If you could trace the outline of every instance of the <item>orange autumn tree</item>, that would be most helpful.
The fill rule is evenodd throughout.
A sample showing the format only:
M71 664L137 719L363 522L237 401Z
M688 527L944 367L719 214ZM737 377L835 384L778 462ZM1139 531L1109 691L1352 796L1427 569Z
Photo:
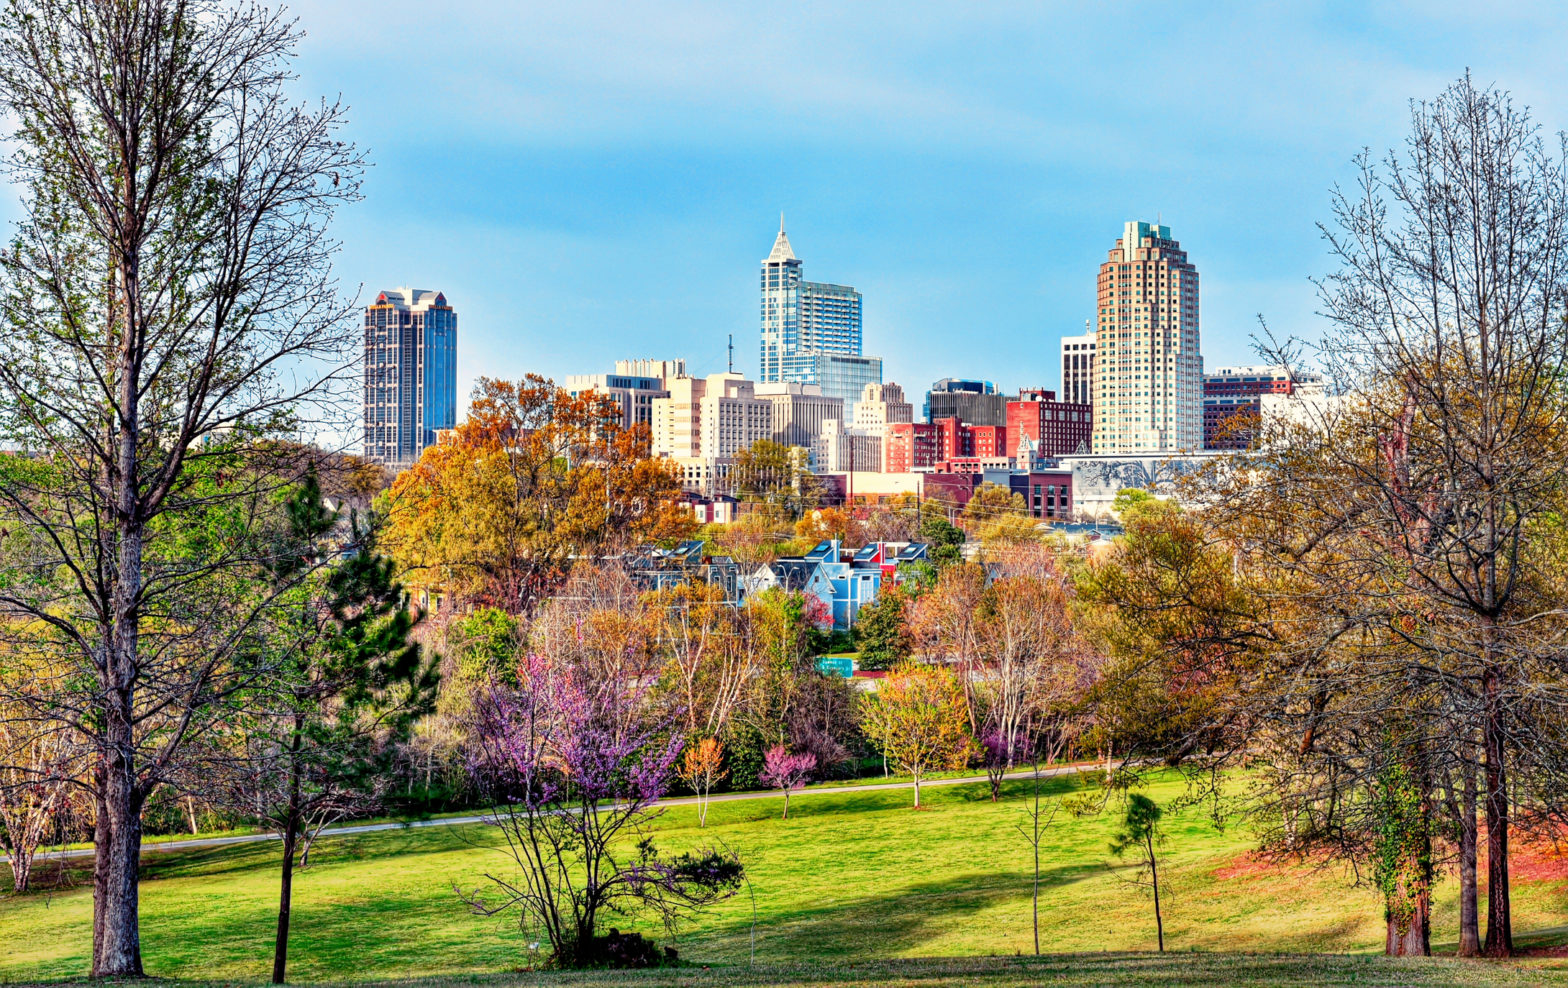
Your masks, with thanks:
M679 777L695 792L699 827L704 827L712 788L728 774L723 767L723 744L713 737L707 737L686 748L678 768Z
M472 394L469 415L444 441L426 449L418 462L399 476L377 505L386 522L382 545L404 568L408 585L443 590L465 600L495 606L514 613L531 611L565 578L572 559L607 554L635 542L684 538L694 530L694 519L679 505L680 481L666 463L650 457L647 427L623 428L615 399L592 391L575 397L544 378L532 374L515 383L481 377Z

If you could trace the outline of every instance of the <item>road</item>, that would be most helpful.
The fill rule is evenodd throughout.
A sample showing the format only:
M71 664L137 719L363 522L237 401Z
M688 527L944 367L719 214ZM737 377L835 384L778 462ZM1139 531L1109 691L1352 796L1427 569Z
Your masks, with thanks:
M320 834L321 838L404 829L476 824L486 822L487 814L331 827ZM218 847L229 845L279 840L281 835L274 833L258 833L235 836L171 841L147 841L142 844L142 853ZM795 791L790 798L796 800L816 795L913 789L913 782L896 782L810 788ZM712 803L779 797L777 791L716 794L709 798ZM920 784L925 788L984 782L987 776L978 775L925 781ZM94 853L92 847L58 852L39 852L37 860L90 857ZM1099 766L1081 764L1043 769L1039 776L1045 778L1095 769ZM688 805L696 802L695 796L660 800L656 805L661 808ZM1029 779L1034 775L1029 771L1007 773L1007 780Z

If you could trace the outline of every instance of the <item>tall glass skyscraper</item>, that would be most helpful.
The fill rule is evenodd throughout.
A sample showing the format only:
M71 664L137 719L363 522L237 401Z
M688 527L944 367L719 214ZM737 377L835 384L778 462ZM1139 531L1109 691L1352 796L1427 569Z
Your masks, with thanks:
M424 448L435 443L437 430L454 428L456 408L456 360L457 316L442 293L403 288L383 291L365 311L364 422L364 453L367 458L394 466L405 466L416 461Z
M774 246L761 268L761 339L758 383L796 382L821 384L824 394L844 398L847 407L857 400L865 383L880 383L880 361L842 360L838 357L858 358L862 356L862 295L852 287L804 281L801 262L794 254L786 234L782 218ZM874 371L875 379L866 376Z

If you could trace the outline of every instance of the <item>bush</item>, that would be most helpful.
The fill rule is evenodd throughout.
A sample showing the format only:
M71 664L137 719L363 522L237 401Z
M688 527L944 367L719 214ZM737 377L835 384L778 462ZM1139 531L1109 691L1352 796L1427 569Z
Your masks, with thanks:
M674 947L667 947L661 952L654 942L636 932L622 933L613 927L607 936L594 936L578 955L586 962L586 966L619 969L635 969L678 965L678 955Z
M758 779L764 767L765 752L769 745L761 732L751 725L731 724L726 730L722 740L725 751L725 762L728 772L727 787L729 791L755 790L762 787Z

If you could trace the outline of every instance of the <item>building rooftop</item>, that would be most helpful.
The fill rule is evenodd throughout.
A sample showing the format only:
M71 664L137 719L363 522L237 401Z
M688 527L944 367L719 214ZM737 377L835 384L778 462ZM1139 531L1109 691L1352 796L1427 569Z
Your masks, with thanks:
M780 228L772 249L765 263L781 262L797 260L796 256L793 251L784 228L784 218L781 212Z
M418 290L406 287L381 291L373 305L392 305L402 309L424 309L434 306L447 306L444 294L438 291Z

